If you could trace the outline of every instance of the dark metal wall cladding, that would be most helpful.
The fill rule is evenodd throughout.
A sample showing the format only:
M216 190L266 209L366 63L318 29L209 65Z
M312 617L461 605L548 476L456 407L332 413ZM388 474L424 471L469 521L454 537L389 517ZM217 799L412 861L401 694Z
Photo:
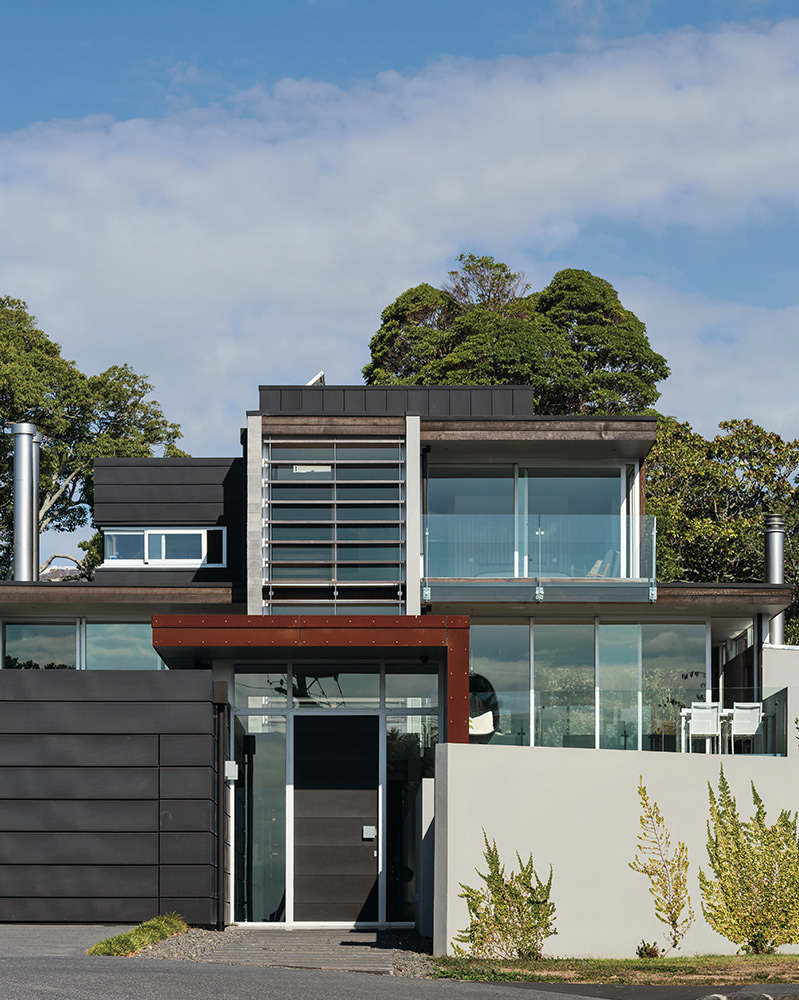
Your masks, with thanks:
M175 909L192 923L213 924L216 918L216 785L212 681L207 671L184 671L179 673L2 671L0 681L0 921L136 922Z
M302 415L391 416L418 415L424 418L463 418L467 419L528 417L533 414L534 401L532 388L524 386L483 387L411 387L403 386L381 387L305 387L261 386L259 390L259 412L263 415Z
M242 579L244 562L245 488L244 464L242 458L148 458L96 459L94 466L94 517L98 527L210 527L216 525L227 527L227 567L223 569L173 570L143 570L133 582L119 574L131 574L130 570L101 570L97 577L107 583L150 585L179 585L192 582L218 582Z

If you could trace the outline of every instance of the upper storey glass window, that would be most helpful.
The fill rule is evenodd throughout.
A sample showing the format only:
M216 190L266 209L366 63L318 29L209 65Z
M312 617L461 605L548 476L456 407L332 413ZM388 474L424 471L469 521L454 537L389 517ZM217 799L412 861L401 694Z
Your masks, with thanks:
M226 562L226 540L224 528L203 528L197 529L160 528L156 529L112 529L104 533L104 567L133 567L144 566L185 568L203 566L224 566Z
M426 575L431 578L492 579L522 578L557 579L624 579L648 575L641 568L646 553L640 539L635 466L616 464L602 467L434 466L429 470L426 522Z

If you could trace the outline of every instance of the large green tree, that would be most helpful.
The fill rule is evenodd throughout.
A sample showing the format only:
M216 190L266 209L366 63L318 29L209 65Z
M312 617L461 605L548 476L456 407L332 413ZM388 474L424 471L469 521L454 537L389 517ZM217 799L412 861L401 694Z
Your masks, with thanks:
M74 362L62 357L60 346L39 329L24 302L4 296L0 300L0 417L7 432L0 437L0 572L6 573L10 567L13 523L12 469L13 443L9 426L16 422L34 422L43 436L40 454L39 530L71 531L90 523L93 497L92 463L95 458L120 456L143 457L157 453L182 454L174 445L181 435L179 426L165 418L158 403L151 398L152 384L127 365L113 366L98 375L85 375Z
M674 418L660 418L656 445L647 460L647 511L658 517L658 579L665 581L732 582L762 581L764 577L764 514L781 514L785 520L785 580L793 585L795 599L799 593L799 501L796 485L799 468L799 440L784 440L747 419L723 421L719 434L709 440ZM799 638L799 606L795 601L787 616L786 635L793 641Z
M463 253L458 259L460 266L439 289L425 283L405 291L382 312L382 325L370 342L371 362L362 370L367 384L436 384L445 385L522 384L533 387L536 413L614 414L643 412L653 406L659 396L656 384L670 374L665 359L651 348L642 322L621 304L612 285L586 271L571 269L558 272L546 288L531 295L522 275L490 257Z

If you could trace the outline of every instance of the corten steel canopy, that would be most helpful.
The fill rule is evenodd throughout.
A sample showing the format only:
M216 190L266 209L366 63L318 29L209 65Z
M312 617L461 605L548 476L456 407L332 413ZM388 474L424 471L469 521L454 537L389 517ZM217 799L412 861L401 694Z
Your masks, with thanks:
M468 743L469 687L469 618L463 615L387 616L342 616L155 615L153 619L153 647L171 668L209 666L214 658L252 657L263 651L275 652L297 650L370 650L377 654L404 651L445 653L446 742Z

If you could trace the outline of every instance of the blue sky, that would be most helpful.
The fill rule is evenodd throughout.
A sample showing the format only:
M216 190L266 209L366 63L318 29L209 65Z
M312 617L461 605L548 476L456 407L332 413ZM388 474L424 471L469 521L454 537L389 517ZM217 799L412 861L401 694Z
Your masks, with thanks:
M799 210L799 12L796 3L765 0L562 0L383 4L361 0L99 2L29 2L5 4L0 106L0 293L25 299L43 327L88 372L126 361L151 377L166 414L184 425L186 449L195 455L233 453L245 410L256 405L258 383L304 382L323 367L330 382L357 383L382 308L413 283L441 283L458 253L469 250L503 259L541 289L561 267L583 267L611 281L673 367L659 405L710 435L724 418L749 416L787 436L799 437L797 229Z

